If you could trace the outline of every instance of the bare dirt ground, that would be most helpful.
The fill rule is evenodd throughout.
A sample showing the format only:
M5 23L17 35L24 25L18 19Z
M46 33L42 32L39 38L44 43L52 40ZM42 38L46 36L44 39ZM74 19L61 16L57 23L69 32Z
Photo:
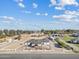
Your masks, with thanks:
M28 41L28 40L30 40L30 39L42 39L48 37L48 35L43 35L39 37L38 36L34 36L34 37L32 35L34 35L34 34L22 34L20 40L14 40L13 38L14 38L15 36L14 37L7 37L7 40L9 40L9 39L13 39L12 42L9 43L6 43L4 46L1 47L0 52L4 52L5 53L6 52L6 53L8 52L11 53L12 52L12 53L15 53L16 52L18 53L21 52L21 53L28 53L28 52L33 53L34 52L35 53L37 51L39 54L40 52L42 53L45 52L45 53L73 53L72 51L66 50L64 48L57 48L54 46L54 43L52 41L50 46L52 47L51 50L44 50L43 48L42 50L39 49L39 50L36 50L32 48L32 49L28 50L27 49L25 50L24 42ZM37 35L36 33L35 35ZM19 51L19 52L18 52Z

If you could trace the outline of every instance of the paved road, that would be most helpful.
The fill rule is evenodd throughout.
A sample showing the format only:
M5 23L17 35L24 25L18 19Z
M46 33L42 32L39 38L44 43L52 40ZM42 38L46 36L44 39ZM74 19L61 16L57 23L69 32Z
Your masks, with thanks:
M1 53L0 58L1 59L79 59L79 55L69 55L57 54L10 54L4 55L6 54L2 55Z

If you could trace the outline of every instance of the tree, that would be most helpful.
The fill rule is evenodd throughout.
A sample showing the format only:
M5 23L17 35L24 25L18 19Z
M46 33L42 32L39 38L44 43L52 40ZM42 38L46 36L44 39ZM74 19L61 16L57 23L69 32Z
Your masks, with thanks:
M41 29L41 32L44 32L44 29Z
M9 36L14 36L16 34L15 30L9 30Z
M4 33L2 32L4 31L0 30L0 36Z
M68 34L69 33L73 33L73 30L68 29L68 30L63 31Z
M6 29L3 30L3 31L6 36L8 36L9 35L9 31Z

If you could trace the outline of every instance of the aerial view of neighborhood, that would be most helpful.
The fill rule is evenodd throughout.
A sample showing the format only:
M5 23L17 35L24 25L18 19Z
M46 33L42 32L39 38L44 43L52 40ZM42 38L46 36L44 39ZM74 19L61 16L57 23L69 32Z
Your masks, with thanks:
M0 30L0 53L33 53L34 55L34 52L41 53L55 53L62 54L60 53L64 54L68 54L79 53L79 32L78 34L79 30L43 30L43 29L40 31L30 31L16 30Z
M0 54L49 54L78 54L79 52L79 0L0 0Z

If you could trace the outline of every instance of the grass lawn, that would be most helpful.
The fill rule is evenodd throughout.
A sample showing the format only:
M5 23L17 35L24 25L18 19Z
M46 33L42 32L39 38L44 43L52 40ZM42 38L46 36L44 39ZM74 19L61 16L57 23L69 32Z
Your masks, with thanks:
M76 45L78 48L79 46L79 44L73 44Z
M63 40L68 41L74 39L76 37L64 36ZM79 47L79 44L72 44L74 45L78 47Z
M74 37L66 36L64 36L63 40L68 41L72 39L74 39Z

